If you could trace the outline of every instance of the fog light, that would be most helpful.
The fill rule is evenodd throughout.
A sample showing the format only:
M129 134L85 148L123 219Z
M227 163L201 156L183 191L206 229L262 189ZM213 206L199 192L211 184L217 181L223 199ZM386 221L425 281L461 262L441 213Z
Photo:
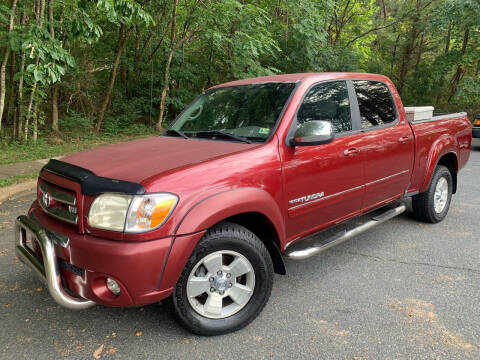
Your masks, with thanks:
M110 278L107 278L106 281L107 288L115 295L119 295L121 290L119 284L114 280Z

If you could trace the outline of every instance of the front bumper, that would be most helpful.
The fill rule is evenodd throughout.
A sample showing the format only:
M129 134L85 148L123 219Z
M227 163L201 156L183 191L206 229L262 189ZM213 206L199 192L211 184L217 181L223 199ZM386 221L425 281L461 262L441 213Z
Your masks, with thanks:
M480 138L480 127L474 127L472 130L472 137L475 138Z
M80 309L91 306L95 303L119 307L144 305L156 302L170 295L172 291L172 286L163 286L160 282L163 272L168 273L166 261L174 237L168 237L150 241L129 242L108 240L87 234L81 234L73 227L50 217L41 210L35 201L27 216L18 217L15 224L16 232L15 244L18 257L45 281L54 300L61 305L71 309ZM111 278L119 284L121 291L118 296L111 293L106 286L106 278Z
M55 250L55 242L63 246L68 245L68 238L65 237L52 231L48 231L40 226L34 217L22 215L16 219L15 228L16 254L20 260L26 264L45 282L52 297L59 304L70 309L79 310L89 308L95 304L93 301L81 298L74 297L68 294L62 285L59 267ZM42 262L38 257L27 245L27 237L35 238L41 252Z

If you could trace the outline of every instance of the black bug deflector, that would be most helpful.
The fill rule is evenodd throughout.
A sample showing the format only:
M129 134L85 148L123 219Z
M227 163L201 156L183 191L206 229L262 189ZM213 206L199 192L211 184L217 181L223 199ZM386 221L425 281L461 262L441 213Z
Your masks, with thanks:
M140 184L132 182L98 176L89 170L69 163L54 159L51 159L42 169L67 178L79 183L81 185L82 193L85 195L98 195L107 192L113 192L122 193L130 195L141 195L146 192L144 187Z

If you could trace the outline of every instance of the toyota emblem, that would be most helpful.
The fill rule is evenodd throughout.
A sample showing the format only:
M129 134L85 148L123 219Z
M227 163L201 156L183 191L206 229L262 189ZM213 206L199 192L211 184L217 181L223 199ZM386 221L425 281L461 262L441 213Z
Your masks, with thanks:
M49 207L50 206L51 198L50 194L48 192L44 192L42 196L42 201L45 207Z

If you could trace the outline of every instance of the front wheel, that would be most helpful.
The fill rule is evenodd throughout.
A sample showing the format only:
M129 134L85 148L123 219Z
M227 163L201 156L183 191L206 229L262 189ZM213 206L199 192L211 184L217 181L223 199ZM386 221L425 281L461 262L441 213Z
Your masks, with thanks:
M181 275L174 289L171 301L174 316L183 327L196 334L203 335L216 335L235 331L245 326L253 320L262 310L269 298L273 283L273 265L267 249L258 237L245 228L236 224L224 222L210 229L196 246Z
M450 205L452 194L452 176L449 169L442 165L436 166L436 168L429 186L426 192L417 195L412 198L412 203L414 214L418 219L426 222L435 223L442 221L447 215Z

